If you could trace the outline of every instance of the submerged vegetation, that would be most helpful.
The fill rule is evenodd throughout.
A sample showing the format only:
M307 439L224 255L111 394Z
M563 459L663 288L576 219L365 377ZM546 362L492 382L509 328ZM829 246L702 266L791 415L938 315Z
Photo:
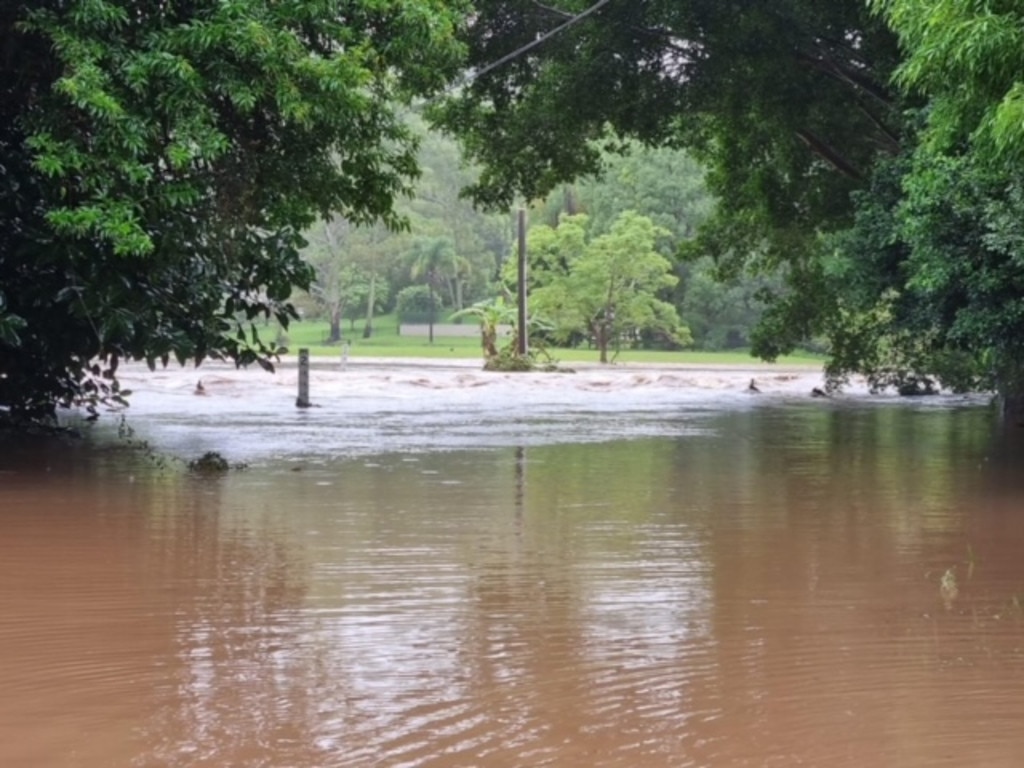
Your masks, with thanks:
M192 460L188 461L187 466L190 471L199 474L210 475L226 473L232 470L238 470L247 468L247 464L239 463L232 464L222 455L218 452L214 451L209 451Z

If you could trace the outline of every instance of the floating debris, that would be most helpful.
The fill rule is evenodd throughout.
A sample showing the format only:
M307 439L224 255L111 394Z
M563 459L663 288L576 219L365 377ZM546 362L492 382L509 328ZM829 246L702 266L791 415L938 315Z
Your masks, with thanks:
M945 570L940 581L940 594L947 610L951 608L959 593L958 584L955 572L955 565Z

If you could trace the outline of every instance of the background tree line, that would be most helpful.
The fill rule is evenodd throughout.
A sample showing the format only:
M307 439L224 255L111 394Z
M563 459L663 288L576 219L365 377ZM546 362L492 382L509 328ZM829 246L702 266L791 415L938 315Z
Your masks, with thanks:
M330 322L329 343L373 332L372 314L398 311L403 321L419 323L457 313L475 303L510 297L514 290L514 218L506 212L484 212L459 193L476 181L480 170L467 165L455 140L427 127L415 113L407 116L421 141L418 159L422 173L411 199L398 201L395 208L410 222L407 230L393 231L381 225L357 226L337 216L319 222L305 234L309 243L302 254L316 270L305 314ZM715 201L704 181L704 169L683 149L632 146L627 154L607 153L603 173L562 185L546 197L533 202L529 212L531 268L538 274L545 273L544 250L553 247L548 232L567 220L583 237L597 240L608 235L626 211L649 220L658 233L651 246L666 261L672 284L648 285L643 292L674 310L673 332L634 335L625 341L642 346L689 346L709 350L746 347L764 308L759 295L769 287L781 285L781 274L719 276L712 258L692 253L684 260L679 254L715 209ZM597 328L556 309L551 300L553 289L595 298L595 290L567 284L539 293L533 306L563 333L551 334L556 341L569 344L588 338L599 345ZM628 314L621 313L616 339L625 339L629 332ZM342 331L342 318L349 318L350 329ZM625 262L636 255L623 250Z
M604 148L626 137L657 147L687 147L708 170L707 183L718 204L691 247L713 258L723 274L782 272L786 285L766 287L767 309L753 337L755 351L768 360L811 338L826 338L831 381L838 384L852 372L865 372L877 386L940 382L955 388L992 388L1013 403L1024 391L1024 262L1021 258L1021 154L1024 144L1024 11L1014 2L859 0L720 3L714 0L653 4L603 2L539 4L526 0L480 0L464 34L470 65L481 73L434 112L438 122L462 136L471 158L485 168L472 192L482 204L505 206L521 195L533 200L604 165Z
M395 301L410 281L455 307L489 294L509 242L507 217L482 218L456 196L464 181L478 206L503 213L527 200L538 226L554 226L559 209L581 229L578 254L608 287L623 277L606 250L628 210L651 223L649 250L670 260L672 276L647 293L670 306L698 343L725 343L746 334L723 319L705 325L699 314L765 305L751 337L755 353L769 359L811 339L824 340L832 382L862 371L878 385L995 389L1011 404L1024 402L1024 276L1021 159L1024 143L1024 10L1008 0L806 0L652 3L509 0L345 0L199 0L186 4L108 0L42 0L5 3L0 12L0 408L7 418L51 415L56 405L117 395L116 368L126 358L157 364L217 357L270 365L277 347L258 332L264 317L294 318L291 291L312 286L328 314ZM644 152L617 157L636 145L698 163L714 205L679 214L675 176L643 164ZM406 117L412 105L427 105L426 121L456 136L476 177L442 156L454 150L420 140ZM331 251L354 255L343 270L331 267ZM400 246L367 225L405 232ZM303 233L323 241L302 259ZM709 278L734 280L722 300ZM422 168L419 193L400 208ZM612 321L607 302L589 317ZM548 288L569 276L549 269ZM673 319L650 304L646 316Z

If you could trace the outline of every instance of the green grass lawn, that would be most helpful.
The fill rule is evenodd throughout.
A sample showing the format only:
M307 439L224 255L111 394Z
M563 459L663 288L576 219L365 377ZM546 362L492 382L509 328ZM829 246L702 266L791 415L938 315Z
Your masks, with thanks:
M347 320L342 327L342 335L350 344L349 354L353 357L395 357L470 358L482 355L479 337L451 338L435 337L435 342L431 346L426 338L398 336L398 322L392 314L374 320L374 335L367 339L362 338L362 322L357 322L355 331L350 330ZM340 356L342 349L340 345L326 346L325 341L330 333L327 322L312 321L292 322L287 332L289 353L295 353L299 347L308 347L312 356Z
M417 357L443 359L483 358L479 337L436 337L432 345L424 338L399 336L394 315L375 319L375 334L369 339L362 339L362 323L357 323L355 332L350 332L347 321L343 326L343 337L349 341L349 357ZM715 352L693 351L622 350L614 362L681 364L750 364L759 362L744 350ZM287 332L289 353L295 354L299 348L308 348L313 356L341 357L342 349L340 345L328 345L324 343L328 335L328 323L316 321L292 322ZM556 362L599 362L597 349L577 348L549 348L547 351ZM781 364L820 364L821 357L807 353L782 357L777 361Z

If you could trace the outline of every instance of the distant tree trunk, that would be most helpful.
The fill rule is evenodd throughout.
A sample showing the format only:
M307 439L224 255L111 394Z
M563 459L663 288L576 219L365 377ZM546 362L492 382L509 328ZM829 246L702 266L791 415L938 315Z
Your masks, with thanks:
M454 279L455 293L455 297L454 302L456 311L461 311L463 308L463 282L457 275Z
M327 341L328 344L338 343L341 339L341 332L340 328L341 324L342 314L341 310L335 310L330 312L329 325L330 323L329 337Z
M362 334L364 339L372 337L373 327L372 329L375 301L376 275L371 272L367 301L367 309L366 320Z
M457 299L457 277L444 277L444 286L447 292L448 298L452 305L459 309Z
M608 346L608 330L606 325L602 320L598 320L589 324L590 330L599 353L599 361L602 363L608 363L608 358L607 350Z
M429 303L428 330L429 344L433 345L434 341L434 332L435 304L434 297L435 297L433 281L428 279Z
M571 216L580 213L582 209L575 186L571 184L567 184L563 188L564 210L566 214Z

